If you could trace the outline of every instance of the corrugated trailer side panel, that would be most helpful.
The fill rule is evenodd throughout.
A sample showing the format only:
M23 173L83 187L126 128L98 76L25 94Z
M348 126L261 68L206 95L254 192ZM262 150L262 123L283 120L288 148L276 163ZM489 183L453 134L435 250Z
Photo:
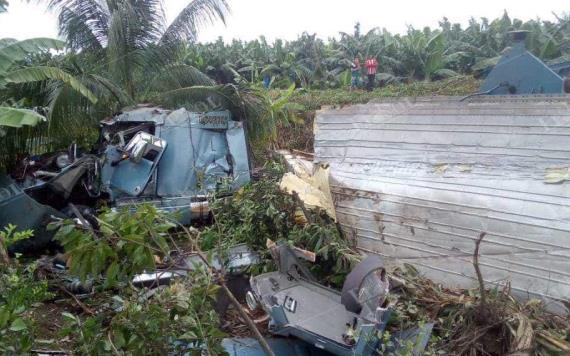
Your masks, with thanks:
M486 233L481 249L480 265L486 282L503 284L509 280L516 294L548 300L553 310L565 311L564 301L570 299L570 181L565 180L570 161L570 98L559 96L510 97L477 97L462 101L458 98L429 98L393 100L318 112L315 127L315 160L331 165L331 186L338 220L347 236L356 236L358 249L416 265L430 278L451 285L466 287L475 286L475 277L472 259L475 243L482 231Z

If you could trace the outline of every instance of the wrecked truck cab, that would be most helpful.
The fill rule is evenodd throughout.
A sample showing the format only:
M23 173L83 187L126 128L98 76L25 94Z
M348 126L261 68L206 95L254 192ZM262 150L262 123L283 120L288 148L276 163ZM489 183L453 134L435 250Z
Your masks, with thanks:
M83 210L88 207L93 212L102 205L114 208L127 207L134 208L138 204L149 203L166 212L174 213L181 224L188 225L193 220L208 217L208 196L214 195L218 196L229 195L250 181L249 153L243 122L233 120L229 111L198 113L180 109L172 111L155 107L138 107L101 122L100 137L91 153L81 153L74 144L68 152L60 152L27 158L11 177L1 177L0 227L15 224L20 229L35 229L37 234L48 238L31 239L34 251L44 248L51 234L44 229L50 217L75 217L68 210L71 203ZM17 248L17 252L33 252L26 248Z
M102 122L100 143L104 162L102 166L101 179L102 191L108 194L115 207L126 206L147 202L151 203L166 211L177 212L181 223L189 224L192 219L203 217L208 214L207 203L208 194L230 194L250 181L250 170L247 145L243 123L232 119L229 111L198 113L190 112L184 109L173 111L156 108L139 108L124 113Z
M433 324L426 324L412 329L385 334L392 308L385 304L389 286L388 278L381 259L376 256L368 256L348 274L341 293L316 283L314 278L298 259L295 251L285 244L281 244L272 253L278 259L279 270L252 277L250 281L251 291L246 296L248 307L253 310L261 308L270 316L269 331L275 335L297 338L319 349L327 351L335 355L354 355L361 356L378 354L379 351L389 353L393 352L414 355L421 355L429 340Z

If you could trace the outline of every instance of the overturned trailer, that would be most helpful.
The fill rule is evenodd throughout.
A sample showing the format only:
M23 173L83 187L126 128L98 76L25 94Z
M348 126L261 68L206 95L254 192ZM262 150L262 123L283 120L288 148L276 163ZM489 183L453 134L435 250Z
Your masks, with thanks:
M448 285L471 287L477 283L472 261L476 240L484 233L479 262L485 281L492 285L508 285L516 296L544 299L550 309L562 313L568 313L570 289L570 151L567 147L570 131L570 97L562 96L535 96L477 96L469 98L424 98L388 100L318 112L315 125L315 163L328 166L330 191L334 204L334 213L347 238L353 238L361 252L383 256L387 260L412 263L430 278Z

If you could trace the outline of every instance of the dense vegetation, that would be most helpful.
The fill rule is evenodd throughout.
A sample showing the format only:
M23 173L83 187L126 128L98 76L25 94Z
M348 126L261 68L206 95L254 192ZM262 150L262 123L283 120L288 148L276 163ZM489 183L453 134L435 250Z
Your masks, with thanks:
M527 21L513 19L505 12L502 17L493 20L485 19L471 19L467 27L463 28L460 24L451 22L446 18L440 21L439 28L418 29L410 27L406 34L395 34L379 27L363 32L357 23L353 33L340 33L340 37L323 40L315 34L303 33L294 41L277 40L271 44L263 37L257 40L247 42L235 40L227 44L220 39L214 43L187 45L185 61L195 66L220 82L232 82L237 73L252 83L259 83L265 75L270 77L274 86L283 88L294 82L300 87L311 89L339 88L348 86L350 77L348 70L353 59L358 56L362 60L368 57L377 57L380 63L378 82L425 80L439 79L460 74L479 74L497 61L502 51L511 44L509 31L520 30L530 31L527 45L532 53L545 60L564 59L569 53L567 38L570 34L567 17L559 18L557 22L535 20Z
M225 0L193 0L186 6L169 26L165 23L161 0L113 0L97 2L82 0L46 0L47 5L59 14L60 34L64 41L37 39L19 42L8 39L0 39L0 113L1 137L0 166L10 165L22 155L63 148L73 141L86 146L94 140L98 121L128 106L148 102L169 107L183 106L201 111L222 107L229 108L238 119L247 120L252 140L265 145L275 140L277 126L299 123L299 113L307 109L298 103L290 104L290 99L301 96L338 98L338 92L318 94L318 90L347 89L350 81L350 65L354 57L378 57L380 64L377 85L437 80L458 75L481 75L495 63L501 52L510 45L508 31L529 30L528 46L533 53L545 60L564 61L569 53L568 40L570 33L568 16L564 15L554 22L537 20L525 21L510 18L506 12L498 19L472 19L465 28L444 18L438 28L410 29L404 34L393 34L385 29L375 28L365 32L356 24L353 33L340 33L339 38L321 39L315 34L302 33L296 40L268 43L264 37L251 41L196 43L199 28L217 20L224 21L230 10ZM290 89L296 93L268 94L264 86L276 89ZM349 97L360 103L365 97L358 92ZM7 0L2 0L0 11L9 10Z

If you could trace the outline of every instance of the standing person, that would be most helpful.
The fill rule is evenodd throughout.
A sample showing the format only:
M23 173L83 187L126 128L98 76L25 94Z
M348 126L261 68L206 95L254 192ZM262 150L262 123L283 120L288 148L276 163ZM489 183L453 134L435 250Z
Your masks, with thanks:
M270 87L271 81L271 77L267 74L265 74L263 80L263 85L265 89L269 89Z
M360 83L361 67L360 62L358 57L355 57L354 60L351 65L351 79L352 77L351 84L351 91L352 89L356 89L359 87Z
M377 70L378 64L378 62L376 58L372 57L368 57L365 64L367 72L368 81L367 85L367 89L368 91L372 91Z

